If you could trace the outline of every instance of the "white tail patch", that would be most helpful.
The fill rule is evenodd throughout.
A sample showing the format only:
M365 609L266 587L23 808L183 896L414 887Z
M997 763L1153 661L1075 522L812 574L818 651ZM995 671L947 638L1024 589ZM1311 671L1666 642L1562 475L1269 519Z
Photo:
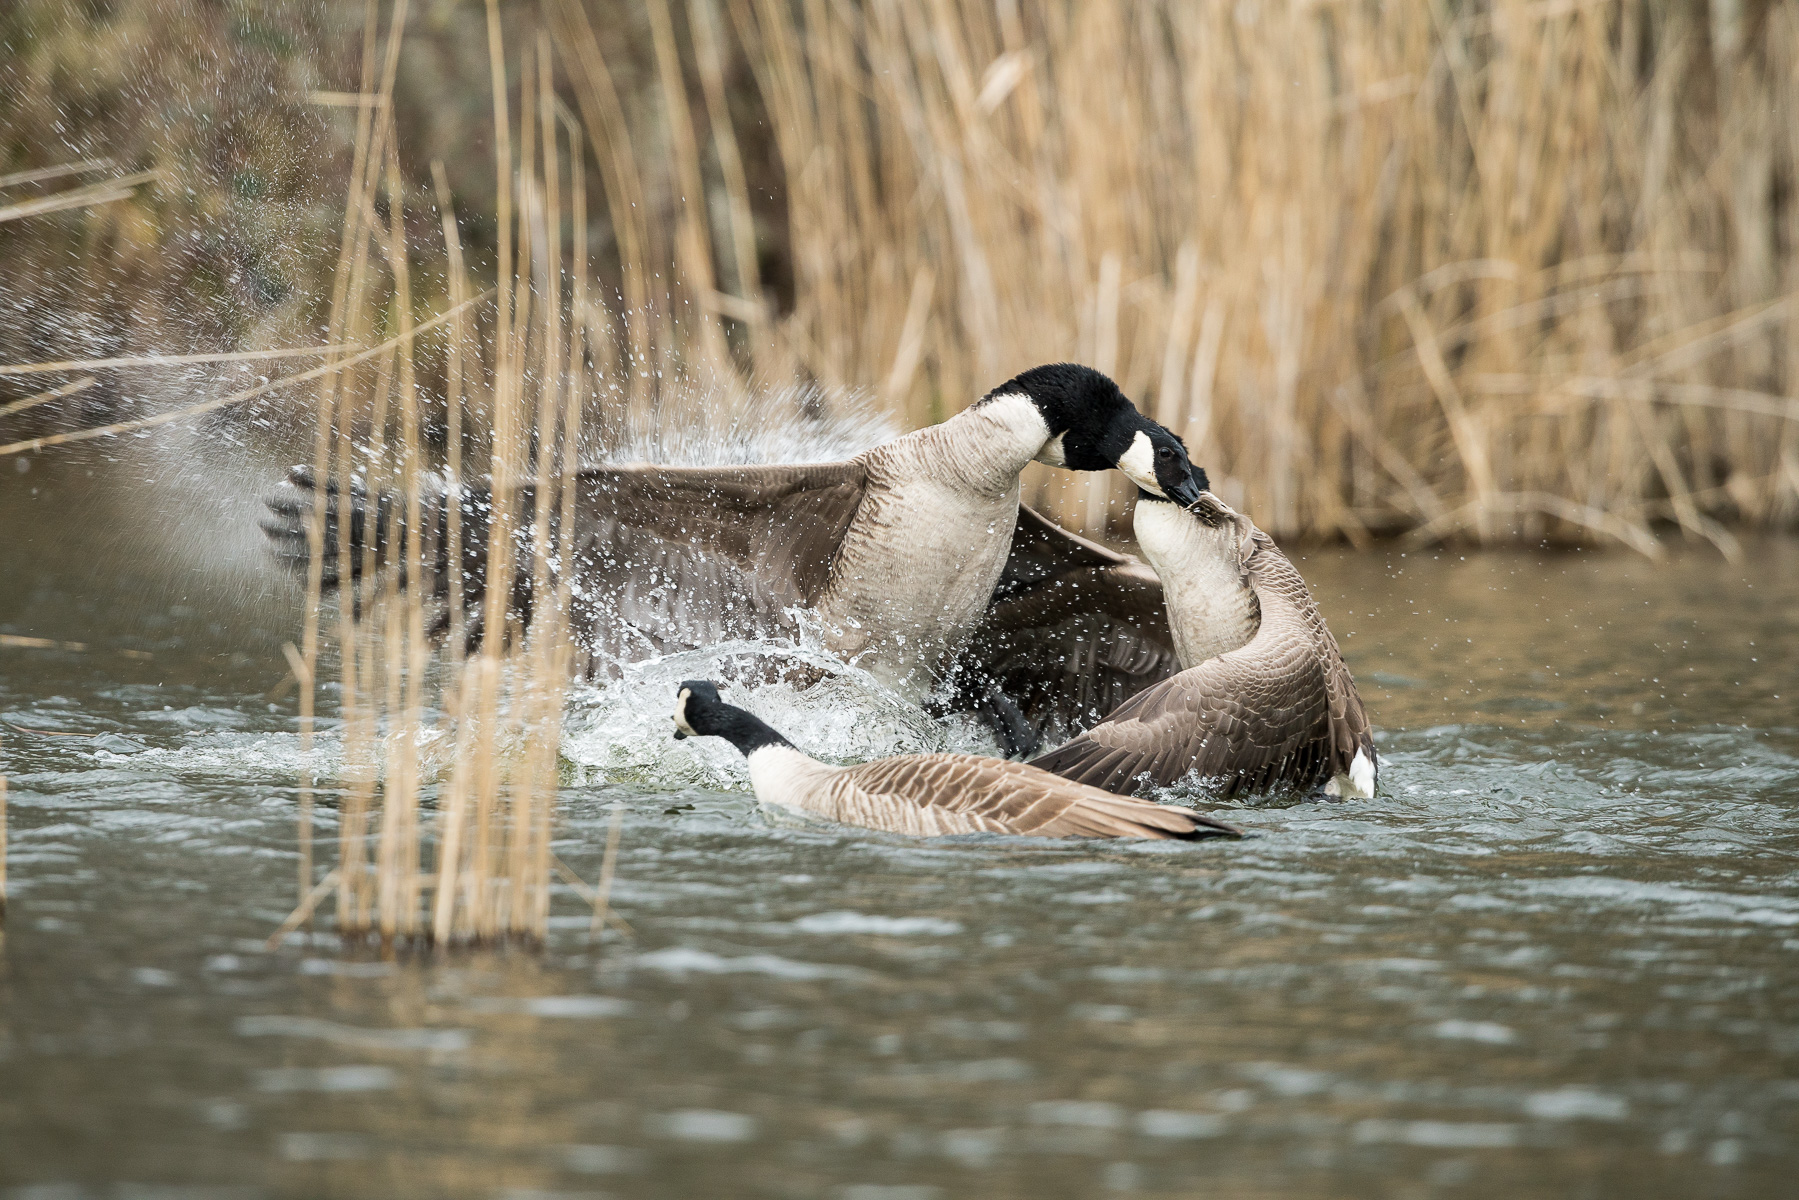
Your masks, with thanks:
M1358 748L1347 774L1335 776L1324 788L1325 794L1333 797L1367 799L1374 797L1377 778L1376 764L1373 759L1365 750Z

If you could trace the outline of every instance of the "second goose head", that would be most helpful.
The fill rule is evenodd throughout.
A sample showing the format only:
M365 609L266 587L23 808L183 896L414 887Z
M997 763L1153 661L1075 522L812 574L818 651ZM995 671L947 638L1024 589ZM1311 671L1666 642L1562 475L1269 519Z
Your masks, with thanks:
M725 703L715 683L703 680L690 680L680 683L674 720L676 740L693 736L719 736L730 742L746 757L768 746L792 747L791 743L771 727L745 710Z
M1195 486L1184 445L1176 435L1140 414L1112 380L1100 372L1081 365L1064 363L1035 367L990 392L987 402L1009 396L1023 396L1033 404L1048 430L1049 439L1036 457L1039 462L1080 471L1121 470L1144 490L1186 506L1198 500L1203 483Z

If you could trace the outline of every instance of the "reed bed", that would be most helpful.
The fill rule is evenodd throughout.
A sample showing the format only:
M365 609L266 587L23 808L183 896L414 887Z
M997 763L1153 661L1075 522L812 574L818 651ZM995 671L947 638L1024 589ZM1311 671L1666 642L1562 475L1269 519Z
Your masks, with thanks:
M369 0L355 155L328 321L330 353L317 390L312 472L320 490L393 498L377 509L353 571L350 521L329 533L322 504L310 512L307 616L289 663L300 686L300 737L308 757L314 747L320 651L329 650L340 681L346 779L340 802L335 866L317 878L312 830L317 782L309 773L300 781L299 905L276 941L332 897L339 936L396 945L481 945L542 941L557 872L594 903L597 932L616 855L616 818L600 889L589 888L556 860L550 847L557 791L560 723L573 650L568 633L569 581L555 569L552 529L568 525L584 404L595 389L582 315L588 302L585 223L576 219L565 292L563 226L586 205L581 130L554 94L555 59L541 33L509 62L496 4L489 0L496 178L500 189L497 289L475 294L464 270L458 225L444 190L440 245L423 251L409 242L392 100L409 5L396 0L384 25ZM440 526L434 507L461 485L465 446L475 450L495 489L483 570L488 580L531 579L528 620L508 586L487 588L479 614L464 612L460 583L437 595L421 583L441 550L450 564L464 561L459 504L448 504ZM427 406L416 377L413 261L422 253L448 263L447 389L441 410ZM326 605L326 536L336 536L337 603ZM447 417L441 441L433 448L424 429L432 410ZM337 357L337 346L372 344L384 351ZM466 633L476 618L483 635L471 656ZM486 323L468 318L481 307L492 311ZM516 109L509 79L520 81Z
M1352 538L1410 529L1418 539L1596 537L1656 551L1650 525L1669 521L1732 552L1721 518L1789 522L1799 507L1798 207L1792 201L1799 115L1799 9L1654 3L1137 4L792 4L777 0L645 0L662 100L633 121L620 112L579 0L547 0L562 42L578 49L572 82L597 144L610 147L609 198L629 312L656 315L646 276L670 268L673 308L717 318L749 373L873 389L914 426L939 419L1020 368L1075 357L1111 374L1158 419L1182 433L1222 487L1272 531ZM772 305L754 253L756 208L741 165L749 125L720 96L725 54L748 70L779 163L791 297ZM1034 497L1070 524L1098 531L1126 507L1123 484L1104 475L1073 483L1043 475ZM717 363L716 337L689 336L686 359ZM645 215L644 194L671 197L662 228ZM631 324L631 346L652 346L658 331Z
M1225 493L1281 535L1621 541L1652 553L1666 523L1732 550L1727 523L1790 525L1799 511L1799 38L1793 5L1686 5L1664 0L1404 0L1279 6L1098 0L1076 4L773 0L545 0L507 8L508 37L527 46L547 28L558 60L552 86L598 175L591 206L570 222L590 243L595 299L573 316L602 384L585 427L595 449L633 422L681 420L691 399L802 382L867 393L909 427L942 419L1021 367L1076 358L1112 373L1142 406L1185 436ZM489 31L480 3L431 3L428 67L398 72L391 104L353 91L327 67L283 97L436 148L480 145L464 96ZM497 228L516 193L459 152L436 172L396 164L417 225L441 185L473 228ZM1071 524L1096 532L1129 510L1121 483L1039 473L1028 495ZM3 225L3 232L53 220L128 229L139 198ZM447 307L453 272L441 247L414 280L414 303ZM290 36L330 44L342 11L307 9ZM429 348L416 367L439 414L450 365ZM485 233L467 271L510 281ZM52 112L34 75L21 111Z

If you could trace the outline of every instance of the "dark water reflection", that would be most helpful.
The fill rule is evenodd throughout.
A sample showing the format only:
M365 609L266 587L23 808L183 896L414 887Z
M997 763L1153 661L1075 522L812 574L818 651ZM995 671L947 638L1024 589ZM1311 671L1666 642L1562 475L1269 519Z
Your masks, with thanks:
M46 481L36 497L10 479L0 494L0 633L85 641L84 652L0 647L0 761L10 782L12 907L0 964L0 1195L21 1197L748 1196L923 1200L928 1197L1790 1195L1799 1156L1799 612L1799 546L1761 542L1740 567L1694 549L1660 565L1620 554L1308 553L1303 561L1382 728L1386 794L1372 803L1233 810L1259 837L1229 846L1122 847L973 839L929 843L767 823L739 794L569 788L559 854L591 879L614 800L627 805L617 904L637 935L591 948L578 904L562 907L549 954L392 963L340 956L325 940L265 955L261 943L291 903L293 860L292 697L271 700L292 601L193 567L161 546L128 544Z

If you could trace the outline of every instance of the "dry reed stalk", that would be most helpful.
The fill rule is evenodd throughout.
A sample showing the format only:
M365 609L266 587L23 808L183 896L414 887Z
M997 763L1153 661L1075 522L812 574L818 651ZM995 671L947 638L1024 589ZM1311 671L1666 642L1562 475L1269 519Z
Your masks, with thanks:
M15 414L83 391L93 386L98 380L93 376L85 376L61 386L38 393L34 395L0 405L0 418L5 418Z
M362 347L350 345L323 346L222 353L134 356L7 365L0 366L0 377L119 367L147 367L252 361L325 355L341 350L356 350Z
M499 287L471 300L444 173L434 172L450 274L451 310L430 323L443 324L481 297L498 295L491 338L491 422L467 425L464 401L482 361L460 320L448 330L454 382L445 455L454 496L467 436L485 444L495 489L484 568L489 580L529 579L532 612L528 628L505 586L489 587L480 614L461 613L455 567L448 587L452 644L443 657L440 706L454 726L434 823L424 820L431 789L420 745L442 733L427 722L426 690L432 662L425 567L441 550L459 565L462 533L456 516L445 520L441 547L424 491L427 457L415 355L413 272L391 107L367 130L369 162L351 179L338 324L349 341L383 341L370 370L343 374L319 404L317 479L335 483L338 496L392 497L370 510L383 527L352 548L347 521L338 523L338 648L346 763L336 868L317 884L306 878L301 906L277 936L297 926L334 887L336 929L345 938L375 937L383 946L542 941L548 918L560 720L573 649L566 632L570 585L556 562L555 531L570 526L584 399L595 391L587 364L586 191L580 126L555 97L555 50L542 35L521 57L522 102L513 128L497 13L491 5L497 177L504 190ZM314 507L309 578L316 610L323 579L323 505ZM563 289L563 222L574 216L574 288ZM401 6L397 4L383 69L391 81ZM310 686L312 666L298 649L290 657L297 678ZM479 628L481 652L464 659L463 632ZM385 221L372 203L376 186L385 189Z
M164 181L166 174L162 169L154 169L107 181L87 185L41 198L0 206L0 223L77 208L82 208L108 204L134 196L136 188L144 183Z
M33 182L40 182L72 175L112 168L115 164L109 157L19 171L0 176L0 189Z

